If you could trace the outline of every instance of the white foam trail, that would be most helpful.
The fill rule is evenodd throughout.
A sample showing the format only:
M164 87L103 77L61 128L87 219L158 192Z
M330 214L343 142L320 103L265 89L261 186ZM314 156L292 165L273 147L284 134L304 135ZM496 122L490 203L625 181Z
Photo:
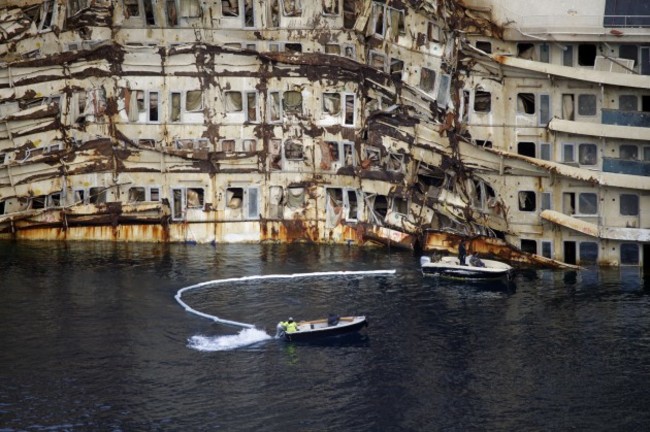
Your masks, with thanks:
M188 342L188 347L201 351L225 351L243 347L257 343L266 340L273 338L261 330L247 328L242 330L237 335L214 336L214 337L198 335L191 337Z
M190 290L212 285L234 282L269 279L298 278L325 276L371 275L394 274L396 270L391 270L355 271L315 272L311 273L280 274L247 276L238 278L233 278L214 280L200 283L180 289L175 296L176 301L187 311L197 315L214 321L219 323L241 327L251 329L255 328L254 324L250 324L241 322L224 319L195 310L185 303L181 298L183 293Z

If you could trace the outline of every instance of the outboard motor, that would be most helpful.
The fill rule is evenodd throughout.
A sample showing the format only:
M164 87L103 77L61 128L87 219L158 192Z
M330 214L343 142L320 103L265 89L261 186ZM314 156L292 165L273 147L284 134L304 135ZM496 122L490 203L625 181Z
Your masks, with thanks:
M432 261L431 260L428 256L422 256L420 259L420 264L421 266L427 264L428 264Z

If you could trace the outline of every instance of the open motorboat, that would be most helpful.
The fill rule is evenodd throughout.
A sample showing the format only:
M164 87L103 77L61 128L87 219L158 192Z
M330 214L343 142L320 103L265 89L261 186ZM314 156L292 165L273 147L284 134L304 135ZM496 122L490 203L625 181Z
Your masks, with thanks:
M432 261L429 257L423 256L420 261L422 272L424 276L439 276L458 279L475 280L481 280L505 278L509 277L512 270L510 265L499 261L484 259L480 259L474 255L467 257L465 265L461 265L458 257L448 256L443 257L436 261Z
M287 332L282 324L284 323L279 323L277 327L277 336L288 341L306 341L325 337L339 335L359 331L368 324L365 316L348 316L340 317L331 315L327 318L308 321L300 321L296 322L297 331L293 332Z

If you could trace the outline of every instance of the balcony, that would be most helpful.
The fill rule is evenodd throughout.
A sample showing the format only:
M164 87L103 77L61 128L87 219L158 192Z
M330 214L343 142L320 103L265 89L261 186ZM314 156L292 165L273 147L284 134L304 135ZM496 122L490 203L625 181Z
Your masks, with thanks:
M650 127L650 112L636 111L627 111L602 108L602 124L639 127Z
M650 161L627 160L615 158L611 158L603 157L603 172L616 173L639 176L650 176Z

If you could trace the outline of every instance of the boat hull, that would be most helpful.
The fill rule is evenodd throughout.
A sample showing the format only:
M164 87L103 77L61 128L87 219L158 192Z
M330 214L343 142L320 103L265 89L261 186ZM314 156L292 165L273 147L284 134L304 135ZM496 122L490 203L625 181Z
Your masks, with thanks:
M304 341L308 341L357 332L368 325L365 315L357 317L341 317L337 325L326 326L326 320L307 321L299 322L298 325L299 331L288 333L282 330L279 331L279 337L287 341L297 342Z
M424 276L432 276L443 277L452 279L473 280L492 280L506 278L510 277L512 267L507 264L496 261L488 260L482 260L485 266L481 267L469 265L465 265L461 266L456 258L446 257L439 261L433 262L423 257L421 267L422 272Z

